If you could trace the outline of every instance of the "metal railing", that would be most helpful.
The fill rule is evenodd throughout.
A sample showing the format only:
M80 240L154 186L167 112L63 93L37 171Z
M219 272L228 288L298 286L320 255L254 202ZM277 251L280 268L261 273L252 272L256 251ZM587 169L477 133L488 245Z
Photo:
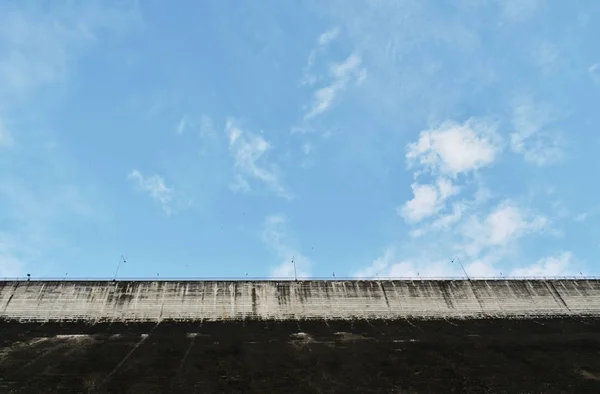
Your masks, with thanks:
M251 277L247 276L241 277L133 277L71 277L67 276L59 277L24 277L0 277L0 282L21 281L41 282L45 281L86 282L118 282L141 281L161 282L218 281L393 281L432 281L436 280L449 281L464 281L468 280L491 281L520 280L600 280L600 276L505 276L483 277L461 277L457 276L439 277L427 277L423 276L413 277L386 277L382 276L370 277L299 277L296 279L292 277Z

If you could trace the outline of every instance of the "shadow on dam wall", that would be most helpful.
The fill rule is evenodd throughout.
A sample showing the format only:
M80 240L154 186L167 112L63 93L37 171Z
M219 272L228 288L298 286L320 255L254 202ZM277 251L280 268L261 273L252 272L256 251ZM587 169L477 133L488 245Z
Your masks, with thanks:
M0 282L0 393L329 393L600 393L600 282L596 280L458 281L420 281L211 282L119 282L95 281Z
M261 393L600 393L600 319L563 317L530 319L451 319L411 320L257 321L128 323L23 323L7 321L0 323L0 392L9 393Z

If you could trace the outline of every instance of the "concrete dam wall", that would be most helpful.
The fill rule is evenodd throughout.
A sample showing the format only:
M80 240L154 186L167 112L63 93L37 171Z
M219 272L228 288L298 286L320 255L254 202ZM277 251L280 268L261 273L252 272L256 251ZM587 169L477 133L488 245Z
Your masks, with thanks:
M153 393L252 394L257 393L328 394L514 393L600 393L600 282L596 280L561 280L256 281L0 281L0 393L111 393L148 394Z
M78 321L145 322L202 320L211 321L258 319L263 320L311 320L429 318L508 317L562 316L600 315L600 280L566 280L430 280L332 281L134 281L12 281L0 282L0 319L26 321Z

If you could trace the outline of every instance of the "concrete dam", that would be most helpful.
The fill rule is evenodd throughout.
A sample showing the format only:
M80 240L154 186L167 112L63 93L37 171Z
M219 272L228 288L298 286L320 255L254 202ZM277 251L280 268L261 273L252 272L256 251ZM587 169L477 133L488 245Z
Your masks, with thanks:
M170 281L0 281L0 393L407 393L600 393L600 280L585 279L532 280L428 280Z

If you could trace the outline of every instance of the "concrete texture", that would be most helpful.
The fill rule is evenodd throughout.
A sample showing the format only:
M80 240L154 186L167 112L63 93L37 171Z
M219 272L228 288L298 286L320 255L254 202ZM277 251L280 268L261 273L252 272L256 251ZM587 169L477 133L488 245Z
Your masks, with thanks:
M470 281L422 281L150 282L0 282L0 393L366 393L600 393L600 282L584 280Z
M26 281L0 282L0 317L28 321L66 321L71 320L127 322L155 322L163 320L208 320L212 321L254 319L348 319L363 318L376 319L414 318L556 316L598 315L600 311L600 281L596 280L472 280L438 281L419 280L411 281L238 281L171 282L163 281L128 282L60 281L48 282Z

